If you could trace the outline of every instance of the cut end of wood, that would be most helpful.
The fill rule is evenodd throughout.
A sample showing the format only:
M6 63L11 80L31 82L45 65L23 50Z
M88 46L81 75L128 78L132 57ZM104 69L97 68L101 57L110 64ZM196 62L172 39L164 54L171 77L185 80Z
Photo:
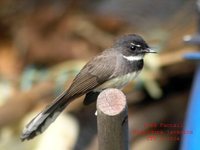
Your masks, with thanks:
M107 115L112 116L119 114L125 109L126 109L126 98L122 91L121 91L117 89L107 89L103 91L102 91L98 97L97 102L97 109L101 111L102 112Z

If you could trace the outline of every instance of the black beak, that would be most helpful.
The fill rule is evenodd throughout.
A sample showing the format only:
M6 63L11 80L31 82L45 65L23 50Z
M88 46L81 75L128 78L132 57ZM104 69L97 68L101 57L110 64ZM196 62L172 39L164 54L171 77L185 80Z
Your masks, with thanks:
M156 51L150 48L147 48L142 51L145 53L158 53Z

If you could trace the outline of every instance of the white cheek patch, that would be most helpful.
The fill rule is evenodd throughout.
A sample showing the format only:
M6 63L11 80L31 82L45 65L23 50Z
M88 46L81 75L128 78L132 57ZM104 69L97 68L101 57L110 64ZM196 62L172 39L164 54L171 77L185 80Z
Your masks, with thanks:
M124 56L123 54L123 57L129 61L138 61L143 59L143 55L131 56Z

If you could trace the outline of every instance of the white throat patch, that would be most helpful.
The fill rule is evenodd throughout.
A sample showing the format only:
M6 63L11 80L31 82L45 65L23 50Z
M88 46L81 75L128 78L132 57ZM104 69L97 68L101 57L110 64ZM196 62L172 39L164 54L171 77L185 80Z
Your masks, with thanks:
M129 61L135 61L142 60L144 56L143 55L133 56L124 56L123 54L123 57Z

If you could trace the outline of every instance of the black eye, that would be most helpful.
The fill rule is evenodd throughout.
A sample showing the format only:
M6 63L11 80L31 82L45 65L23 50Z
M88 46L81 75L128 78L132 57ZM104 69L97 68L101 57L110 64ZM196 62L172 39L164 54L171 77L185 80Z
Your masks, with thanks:
M137 50L141 50L141 45L140 44L130 43L129 48L133 51Z
M131 45L130 48L132 50L136 50L138 48L134 45Z

